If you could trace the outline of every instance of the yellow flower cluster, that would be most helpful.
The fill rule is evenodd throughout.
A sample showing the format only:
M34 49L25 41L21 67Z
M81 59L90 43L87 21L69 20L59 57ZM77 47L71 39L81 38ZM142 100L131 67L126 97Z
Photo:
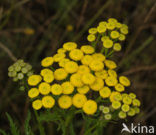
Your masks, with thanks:
M113 18L109 18L107 22L105 21L100 22L97 27L90 28L88 32L89 32L89 34L87 38L88 41L91 42L95 42L99 40L100 39L102 43L104 48L109 49L109 48L113 48L114 51L119 51L121 50L121 46L120 42L125 40L125 37L128 33L128 26L125 24L123 24L119 22L115 19Z

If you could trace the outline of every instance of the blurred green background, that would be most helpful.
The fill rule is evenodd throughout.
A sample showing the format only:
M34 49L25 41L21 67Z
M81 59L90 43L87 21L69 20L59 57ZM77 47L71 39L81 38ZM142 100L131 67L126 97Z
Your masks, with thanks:
M36 72L39 72L41 59L47 56L53 55L62 45L65 41L75 41L80 45L88 44L86 37L88 33L87 30L91 27L97 25L99 21L107 20L110 17L116 18L121 22L126 23L129 27L129 33L126 40L123 44L122 51L115 54L113 58L119 65L118 72L128 76L132 82L131 88L127 90L135 93L142 102L141 113L133 118L128 119L127 123L140 123L143 125L156 125L156 63L156 0L87 0L0 0L0 128L4 129L8 132L9 126L5 113L8 112L13 118L19 126L21 131L23 132L24 121L27 115L28 109L31 110L31 106L28 101L27 95L20 91L18 84L9 79L8 74L8 67L14 62L15 58L21 58L33 65ZM122 126L121 125L123 121L116 123L110 123L105 130L105 135L120 134ZM47 128L47 135L52 135L55 131L55 125L50 128L51 124L44 124ZM35 121L34 123L32 119L31 124L35 132L36 130Z

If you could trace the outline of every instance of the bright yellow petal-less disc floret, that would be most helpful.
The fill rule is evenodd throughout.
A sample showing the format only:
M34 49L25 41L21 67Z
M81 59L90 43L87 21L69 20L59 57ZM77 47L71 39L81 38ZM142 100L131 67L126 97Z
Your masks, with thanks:
M82 75L78 73L74 73L76 74L72 74L70 78L70 81L73 86L78 87L82 87L83 85L83 81L82 83L81 77Z
M39 84L39 88L38 88L40 93L43 95L46 95L50 93L50 88L51 90L50 84L46 83L47 82L43 82Z
M95 76L93 74L89 73L84 73L86 74L83 74L82 78L82 82L85 84L89 84L89 85L94 83L95 79Z
M54 57L47 57L45 58L41 61L41 65L44 67L48 67L52 65L54 61L53 58Z
M88 32L90 33L88 34L96 34L97 32L97 28L90 28Z
M64 67L66 63L70 61L69 59L65 58L63 58L63 59L59 61L59 65L60 67Z
M102 88L104 85L104 81L100 78L96 78L94 83L90 85L90 88L95 91L99 91L101 88L102 90Z
M128 86L126 87L130 86L130 82L128 78L124 76L120 76L119 78L119 82L125 86Z
M34 98L38 96L39 94L39 90L36 88L32 88L28 91L28 95L30 98Z
M115 62L111 60L106 60L104 61L107 68L111 69L115 69L117 66Z
M91 69L91 70L95 71L99 71L103 69L104 67L104 63L102 61L94 60L89 64L89 66Z
M80 65L78 69L77 73L82 74L89 73L90 71L89 67L85 65Z
M78 93L82 94L86 94L89 90L89 86L87 85L83 85L85 86L79 87L77 89Z
M58 68L60 69L56 69L54 73L54 78L57 80L64 80L68 75L68 74L65 70L64 68Z
M110 76L106 78L105 81L108 86L115 86L118 82L116 78L117 77Z
M71 97L66 95L62 95L58 100L58 105L59 103L60 108L65 109L69 109L67 108L71 107L72 103L72 98Z
M69 54L70 58L73 60L78 61L82 59L84 55L83 56L83 52L79 49L76 49L72 50Z
M40 73L43 77L44 76L48 74L53 74L53 71L47 68L43 69L42 69Z
M95 41L96 38L95 35L91 34L89 34L87 38L88 41L91 42Z
M92 56L94 60L103 61L106 59L104 55L100 53L94 53Z
M98 77L102 79L106 79L108 76L108 74L106 70L103 70L95 72L96 77Z
M74 87L71 83L67 81L68 82L63 82L61 86L62 86L63 90L63 94L69 94L73 93L74 89Z
M76 48L77 48L77 44L74 42L68 42L63 44L63 48L68 51L70 51Z
M86 114L91 115L93 115L97 110L97 103L93 100L88 100L88 102L87 100L83 106L83 110Z
M42 79L40 75L33 75L29 76L28 80L28 84L31 86L35 86L40 82L41 82Z
M119 92L123 92L125 89L125 87L121 84L119 83L115 85L115 90Z
M52 108L54 106L55 102L54 98L50 96L44 96L42 99L42 103L45 108Z
M62 94L63 89L61 85L59 84L53 84L51 87L51 91L53 95L58 95Z
M42 108L42 101L38 99L32 102L32 107L36 110L38 110Z
M71 73L73 73L77 71L78 69L78 64L77 63L73 61L70 61L66 63L64 67L64 70L65 68L66 72Z
M60 54L55 54L53 57L54 61L57 62L61 61L64 57L65 58L66 55L63 53L58 53Z
M103 98L107 98L111 95L111 91L109 87L106 87L102 88L99 92L100 96Z
M85 45L81 47L81 50L86 54L90 54L94 53L95 49L91 46L89 45Z
M75 94L72 99L73 103L74 106L78 108L82 108L85 103L87 100L86 96L82 94Z
M85 65L88 65L92 62L93 58L91 55L86 55L81 59L81 63Z
M48 83L51 83L54 79L54 75L52 74L47 74L43 76L43 80Z

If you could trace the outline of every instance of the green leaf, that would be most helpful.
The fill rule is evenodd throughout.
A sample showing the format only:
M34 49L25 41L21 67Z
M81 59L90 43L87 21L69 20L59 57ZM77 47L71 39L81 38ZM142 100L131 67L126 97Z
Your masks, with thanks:
M28 113L27 117L25 121L24 128L25 131L25 135L33 135L33 133L29 124L31 118L31 114L29 110Z
M16 125L13 121L13 120L9 114L7 112L6 115L9 121L10 127L10 128L12 135L20 135L19 131Z
M7 134L4 130L0 129L0 133L3 135L7 135Z

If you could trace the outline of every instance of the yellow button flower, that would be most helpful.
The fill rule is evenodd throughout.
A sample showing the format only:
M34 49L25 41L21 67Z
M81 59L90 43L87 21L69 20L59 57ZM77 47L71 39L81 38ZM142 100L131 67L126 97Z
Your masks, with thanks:
M64 69L67 71L65 72L72 73L77 72L78 68L78 64L76 62L70 61L66 63L64 67Z
M48 67L52 65L54 60L53 61L53 57L47 57L45 58L41 61L41 65L44 67Z
M117 74L115 70L109 69L108 72L109 77L110 76L117 77Z
M123 104L121 108L123 112L128 112L130 109L129 105L125 104Z
M102 33L106 32L106 26L102 25L100 25L97 27L97 31L100 33Z
M54 98L50 96L44 96L42 99L42 103L45 108L52 108L54 106L55 102Z
M117 39L119 36L119 32L117 31L112 31L110 35L112 39Z
M28 91L28 95L30 98L34 98L38 96L39 94L39 92L37 88L32 88Z
M107 27L106 25L107 29L111 30L115 29L116 24L114 22L111 22L107 23Z
M105 81L108 86L115 86L118 82L116 78L117 77L110 76L106 78Z
M80 65L77 72L78 73L80 74L89 73L90 71L89 67L85 65Z
M57 53L59 54L55 54L53 57L54 61L57 62L61 61L64 57L65 58L66 55L63 53Z
M116 26L117 28L121 28L122 26L122 24L118 22L117 21Z
M88 34L96 34L97 32L97 28L90 28L88 32L90 33Z
M130 82L128 78L124 76L120 76L119 78L119 82L125 86L128 86L126 87L130 86Z
M67 81L68 82L63 82L61 86L62 86L63 90L63 94L69 94L73 93L74 89L74 87L71 83Z
M111 102L116 101L116 95L120 95L120 93L118 92L112 92L110 96L110 100Z
M87 40L90 42L91 42L95 41L96 37L94 36L96 35L90 34L87 36Z
M110 39L109 36L102 36L101 41L103 42L108 39Z
M100 78L96 78L95 82L94 83L90 85L90 88L95 91L98 91L103 88L104 84L104 81Z
M103 98L107 98L111 95L111 91L109 87L106 87L102 88L99 92L100 96Z
M134 116L135 114L135 110L132 108L130 108L130 109L127 114L129 115L127 116Z
M87 100L86 96L82 94L75 94L73 97L72 102L73 100L73 105L78 108L82 108L85 103Z
M107 68L111 69L115 69L117 66L115 62L110 60L106 60L104 61Z
M102 79L106 79L108 76L108 74L106 70L103 70L95 72L95 76L101 78Z
M108 22L117 23L118 21L114 18L110 18L109 17Z
M79 49L76 49L72 50L69 54L70 58L73 60L78 61L82 59L84 55L83 56L83 52Z
M38 88L40 93L44 95L45 95L49 94L50 90L50 85L48 83L44 82L43 82L39 84L39 88Z
M53 74L53 71L47 68L43 69L42 69L40 73L43 77L44 76L48 74Z
M40 82L41 82L42 79L40 75L33 75L29 76L28 80L28 84L31 86L35 86Z
M102 61L94 60L89 64L89 68L90 66L91 70L96 71L101 71L104 67L104 65Z
M64 80L68 75L68 73L62 68L58 68L60 69L56 69L54 73L54 78L57 80Z
M106 27L107 26L107 22L105 21L101 21L100 23L99 21L99 26L105 26Z
M113 101L112 104L112 108L115 109L119 109L121 106L121 102L117 101Z
M132 102L134 106L140 106L141 104L139 100L138 99L134 99Z
M113 41L109 39L107 39L103 41L103 46L106 48L111 48L113 45Z
M124 41L126 37L124 36L126 35L120 34L118 39L121 41Z
M81 87L76 88L78 89L76 90L81 94L86 94L89 90L89 86L85 85Z
M38 110L42 108L42 101L38 99L32 102L32 107L36 110Z
M126 97L124 97L122 101L123 101L124 104L130 105L132 103L132 99L128 96Z
M53 84L51 87L51 91L53 95L58 95L62 94L63 89L61 85L59 84Z
M63 59L59 61L59 65L60 67L64 67L66 63L70 61L69 59L65 58L63 58Z
M85 84L93 84L95 80L95 76L93 74L89 73L84 73L86 74L83 74L82 78L82 82Z
M60 108L65 109L69 109L67 108L71 107L72 103L72 98L70 96L65 95L61 96L58 100L58 103L60 107Z
M91 115L93 115L97 110L97 103L96 102L92 100L88 100L88 102L87 100L83 106L83 110L86 114Z
M78 87L82 87L83 85L83 83L81 79L81 74L77 73L73 74L72 74L70 78L70 81L73 86Z
M119 92L123 92L125 89L125 87L121 84L119 83L115 85L115 90Z
M67 51L63 48L59 48L57 51L57 53L65 53Z
M130 93L129 96L130 98L135 99L136 98L136 94L132 93Z
M113 50L118 51L122 50L121 49L121 44L119 43L115 43L113 47Z
M95 53L92 55L93 59L100 61L104 61L106 59L104 55L101 53Z
M90 54L94 53L95 50L92 46L88 45L83 45L81 48L82 51L86 54Z
M89 65L93 59L94 58L90 55L86 55L81 59L81 63L85 65Z
M125 112L121 111L120 111L118 115L120 117L118 118L125 119L127 115L126 114Z
M54 78L54 75L52 74L46 74L45 76L44 74L43 80L48 83L49 83L53 82Z
M124 27L121 27L120 30L121 33L126 35L127 33L128 35L128 29Z
M77 44L74 42L68 42L63 44L63 48L68 51L70 51L76 48L77 48Z

